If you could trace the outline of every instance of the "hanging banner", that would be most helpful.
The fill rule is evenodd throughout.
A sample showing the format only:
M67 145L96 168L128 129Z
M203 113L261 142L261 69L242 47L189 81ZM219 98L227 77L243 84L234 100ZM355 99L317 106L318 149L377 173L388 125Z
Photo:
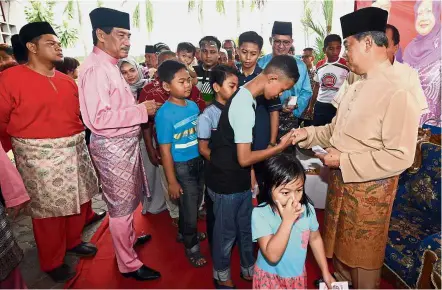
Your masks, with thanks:
M355 10L366 7L373 6L381 8L389 12L388 23L393 25L399 30L400 36L400 47L395 60L406 63L418 71L422 87L424 91L429 106L430 112L422 116L421 123L429 119L441 121L441 53L442 49L441 44L441 0L421 0L417 1L413 0L403 1L377 0L371 1L361 0L355 0Z

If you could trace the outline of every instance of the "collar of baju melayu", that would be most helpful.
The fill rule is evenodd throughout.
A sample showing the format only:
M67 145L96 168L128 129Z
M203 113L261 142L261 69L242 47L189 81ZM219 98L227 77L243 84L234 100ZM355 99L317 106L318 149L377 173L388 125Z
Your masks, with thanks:
M111 63L111 64L116 66L119 60L111 56L99 48L95 46L94 45L93 52L100 60L105 61Z
M375 68L367 73L364 78L365 79L371 79L376 77L386 72L385 70L392 66L389 59L386 60L380 64Z

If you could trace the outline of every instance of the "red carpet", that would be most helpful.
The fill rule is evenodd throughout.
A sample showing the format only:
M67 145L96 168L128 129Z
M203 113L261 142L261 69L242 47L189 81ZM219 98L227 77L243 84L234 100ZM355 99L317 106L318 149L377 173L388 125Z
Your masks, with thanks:
M133 288L185 288L202 289L213 288L212 269L207 240L201 243L202 253L208 258L209 262L205 267L196 269L191 266L185 257L183 245L175 241L177 229L173 227L167 211L157 215L142 216L140 206L135 213L135 226L137 234L148 233L152 234L152 241L138 250L139 257L145 264L161 272L162 276L159 280L144 282L124 278L118 271L111 238L108 228L108 216L90 241L98 246L98 253L94 258L81 260L77 268L77 276L65 285L66 288L98 288L102 289ZM232 275L237 287L241 289L251 288L252 284L244 281L239 277L239 256L236 248L232 255ZM314 288L314 280L320 277L320 272L312 255L309 253L306 265L308 276L308 288ZM322 225L323 217L323 211L318 209L318 221ZM380 286L385 289L394 288L384 282ZM200 231L205 229L205 222L199 222Z

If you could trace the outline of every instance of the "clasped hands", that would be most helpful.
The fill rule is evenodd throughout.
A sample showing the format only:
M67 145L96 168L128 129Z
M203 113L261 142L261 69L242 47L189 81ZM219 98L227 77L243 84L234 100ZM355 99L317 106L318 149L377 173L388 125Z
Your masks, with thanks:
M316 157L320 159L325 166L332 168L339 168L340 164L340 160L341 152L333 147L330 147L325 149L328 153L326 154L315 154ZM304 128L300 128L298 129L292 129L291 133L293 137L292 141L293 146L294 145L301 141L305 140L308 136L307 130Z

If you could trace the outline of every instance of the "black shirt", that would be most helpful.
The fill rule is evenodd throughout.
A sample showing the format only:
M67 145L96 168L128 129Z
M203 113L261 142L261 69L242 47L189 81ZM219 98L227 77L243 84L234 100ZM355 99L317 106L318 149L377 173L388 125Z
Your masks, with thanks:
M237 144L235 143L233 127L230 124L228 114L232 100L237 94L239 90L238 89L227 103L221 114L217 130L212 133L211 140L211 159L206 169L206 173L205 178L207 187L219 194L230 194L242 192L250 190L251 184L251 167L243 167L239 164L237 156Z
M197 76L198 84L197 82L197 87L200 91L202 95L204 101L208 103L213 101L215 96L215 94L211 86L210 85L210 81L211 71L209 70L205 70L202 65L198 65L193 67Z

